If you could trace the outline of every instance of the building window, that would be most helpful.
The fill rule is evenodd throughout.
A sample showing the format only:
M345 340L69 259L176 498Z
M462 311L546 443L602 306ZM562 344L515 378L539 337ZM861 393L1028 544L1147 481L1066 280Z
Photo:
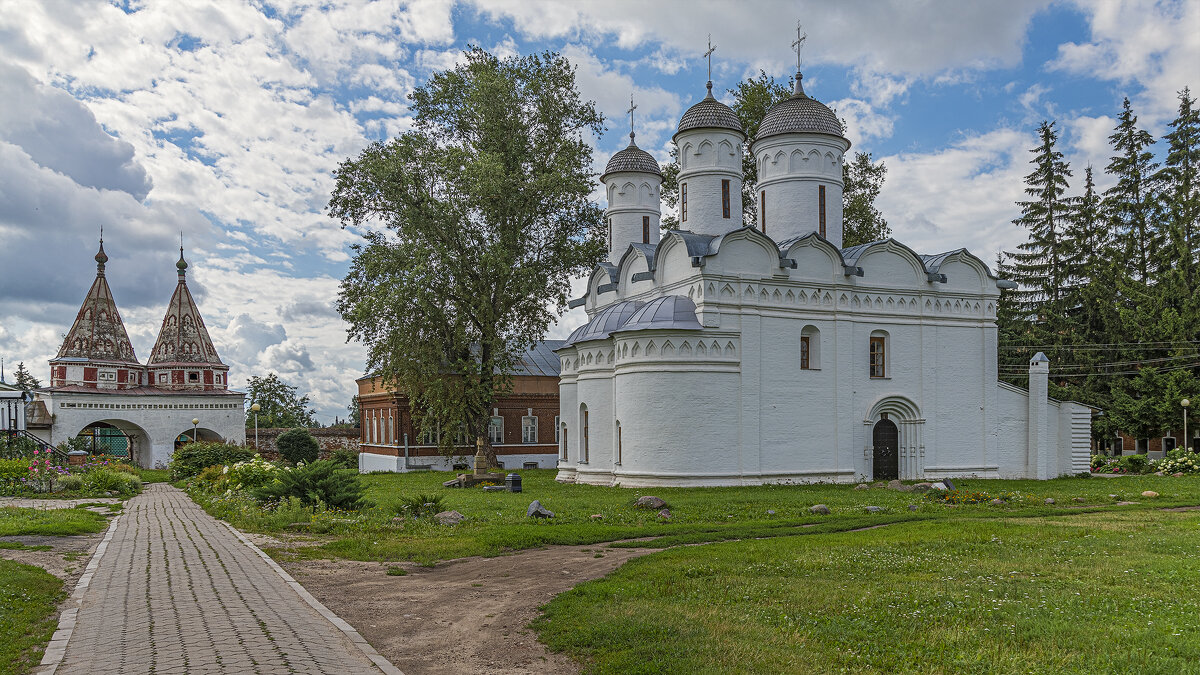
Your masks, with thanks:
M504 440L504 431L503 418L499 416L494 416L489 419L488 432L489 442L493 445L501 444Z
M824 185L819 185L819 236L826 237L826 190Z
M814 325L805 325L801 332L800 349L800 365L801 369L809 369L813 370L820 369L820 332Z
M1141 438L1136 440L1135 450L1136 454L1147 454L1148 450L1149 438Z
M687 183L682 183L680 187L681 189L681 222L687 222Z
M581 463L587 463L589 456L589 434L588 411L585 404L581 404L580 409L580 425L581 431L579 461Z
M800 352L800 365L801 369L810 369L810 337L805 335L801 335Z
M616 457L615 464L620 465L622 462L622 431L620 422L618 420L615 424L616 428Z
M522 419L522 442L527 444L538 443L538 428L537 430L538 418L535 416L524 416Z
M555 440L556 444L560 442L560 420L559 416L554 417Z
M726 179L722 181L722 211L724 219L729 219L731 210L730 207L730 180Z
M568 428L564 424L561 429L561 436L560 449L561 459L565 462L568 458Z
M882 378L886 377L886 337L881 334L873 334L870 338L870 378Z
M766 230L766 208L765 189L760 192L760 203L759 207L760 215L760 224L761 230L764 234Z
M1161 440L1161 450L1165 453L1173 451L1177 448L1177 440L1173 437L1163 437Z
M610 217L606 219L607 229L606 242L609 249L611 251L613 246L612 225L612 218Z
M159 373L158 378L158 382L164 384L168 383L168 373Z
M642 229L643 243L648 245L650 236L650 216L643 216L642 223Z
M427 428L423 425L418 440L418 445L438 445L440 442L440 434L435 424Z
M199 373L195 372L188 372L188 381L192 383L199 382Z

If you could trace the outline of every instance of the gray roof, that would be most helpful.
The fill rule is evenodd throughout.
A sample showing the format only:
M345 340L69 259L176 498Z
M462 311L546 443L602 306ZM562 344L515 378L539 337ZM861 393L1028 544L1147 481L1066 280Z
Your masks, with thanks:
M714 240L717 239L717 235L709 235L699 234L686 230L672 230L684 240L689 257L706 256L711 253L711 245Z
M655 252L657 248L657 244L652 244L637 242L632 242L630 246L640 252L645 257L649 271L655 269Z
M831 109L818 101L805 95L798 79L793 96L771 107L763 119L756 133L755 141L771 136L788 133L822 133L844 138L841 123Z
M614 304L606 308L594 317L577 333L573 333L571 339L564 343L564 347L580 342L607 338L611 332L619 328L628 321L629 317L646 303L638 301L622 301Z
M532 348L525 353L513 371L513 376L549 376L558 377L560 373L560 360L554 352L565 344L565 340L545 340L535 344Z
M874 245L887 240L878 240L842 249L841 252L846 265L855 265L859 257L864 253L866 249Z
M950 256L956 253L965 252L966 249L961 248L955 250L934 255L921 255L920 257L925 266L927 271L931 273L939 273L941 264Z
M691 299L678 295L668 295L653 300L647 303L630 316L628 321L620 327L620 331L629 331L654 329L701 330L703 326L698 322L695 311L696 307Z
M634 144L634 134L631 132L629 145L612 156L600 178L601 182L610 174L620 172L638 172L654 174L661 177L661 169L656 159L651 155Z
M691 129L710 128L720 128L734 130L745 136L745 132L738 117L730 108L713 97L710 82L708 93L704 99L694 105L685 112L678 125L677 134Z

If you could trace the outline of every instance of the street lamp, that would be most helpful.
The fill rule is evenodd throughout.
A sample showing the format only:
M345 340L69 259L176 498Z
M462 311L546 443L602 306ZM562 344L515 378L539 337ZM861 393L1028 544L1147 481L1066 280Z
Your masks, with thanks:
M197 442L197 435L199 419L194 417L192 421L194 427L193 436L193 443Z
M257 415L261 408L261 406L257 403L255 403L250 406L250 410L254 413L255 429L255 451L257 452L259 449L258 428L258 424Z
M1190 400L1185 398L1180 402L1183 409L1183 415L1184 425L1183 429L1184 433L1184 442L1185 452L1190 451L1187 427L1187 411L1190 404Z

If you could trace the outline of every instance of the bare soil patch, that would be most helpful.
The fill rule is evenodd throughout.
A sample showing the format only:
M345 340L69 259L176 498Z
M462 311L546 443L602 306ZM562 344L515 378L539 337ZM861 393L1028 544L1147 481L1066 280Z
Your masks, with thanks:
M281 562L282 566L322 603L357 629L369 643L407 675L457 675L464 672L490 675L543 674L562 675L578 673L579 667L566 656L549 653L526 626L536 617L539 606L582 582L607 575L629 559L652 553L657 549L611 549L601 545L584 546L555 546L491 558L474 557L444 562L429 568L410 563L387 563L328 560ZM388 567L401 567L406 576L387 576Z
M64 589L72 590L105 533L103 530L98 533L70 536L20 535L0 537L1 542L18 542L27 546L52 546L50 550L17 550L0 548L0 558L11 560L40 567L64 581Z

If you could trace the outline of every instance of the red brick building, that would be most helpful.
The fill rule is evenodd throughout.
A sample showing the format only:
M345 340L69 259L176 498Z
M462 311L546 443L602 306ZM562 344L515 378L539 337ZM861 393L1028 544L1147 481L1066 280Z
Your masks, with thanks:
M561 346L562 341L543 341L526 353L512 379L512 393L495 401L489 428L489 439L503 468L556 468L559 454L558 422L559 404L559 358L552 352ZM416 468L447 470L467 464L475 453L474 439L467 438L462 430L435 430L418 433L413 422L408 398L404 393L385 386L380 376L368 375L357 380L360 411L361 439L360 469L364 471L403 471ZM452 457L444 457L439 450L440 434L453 433L454 453Z

